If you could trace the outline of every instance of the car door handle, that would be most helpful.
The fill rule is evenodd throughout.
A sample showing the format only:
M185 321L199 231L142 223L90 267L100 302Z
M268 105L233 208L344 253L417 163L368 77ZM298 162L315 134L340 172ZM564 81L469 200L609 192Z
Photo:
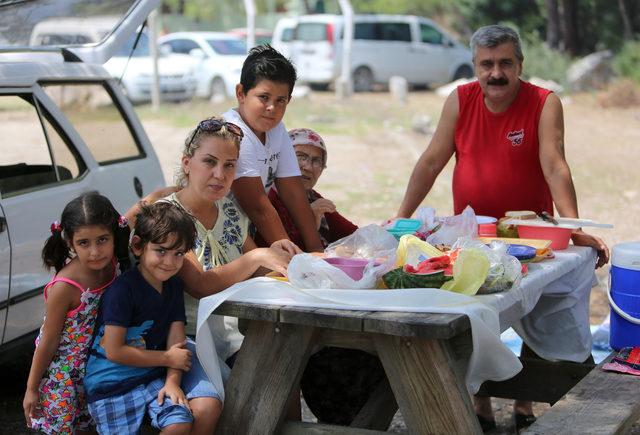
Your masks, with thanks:
M0 233L4 232L6 229L6 218L2 216L0 216Z

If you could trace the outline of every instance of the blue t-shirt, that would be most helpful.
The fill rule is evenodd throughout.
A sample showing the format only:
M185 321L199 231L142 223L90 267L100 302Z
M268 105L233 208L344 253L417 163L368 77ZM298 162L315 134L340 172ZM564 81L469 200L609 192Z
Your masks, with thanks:
M175 276L163 283L162 294L153 288L144 278L136 266L121 275L103 294L100 308L96 323L93 341L89 354L84 381L88 401L93 402L110 396L121 395L139 385L144 384L164 375L166 371L166 367L136 367L119 364L108 360L101 342L106 325L120 326L127 328L125 342L129 346L151 350L165 350L171 323L175 321L186 322L183 295L183 282Z

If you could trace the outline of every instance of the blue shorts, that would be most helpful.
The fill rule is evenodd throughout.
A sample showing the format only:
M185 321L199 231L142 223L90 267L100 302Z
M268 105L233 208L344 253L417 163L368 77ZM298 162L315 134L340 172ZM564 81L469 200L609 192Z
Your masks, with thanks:
M191 413L184 405L174 404L166 395L162 405L157 404L157 395L164 385L164 378L158 378L146 384L140 385L124 394L108 397L88 404L89 410L96 424L97 430L100 434L137 434L139 430L146 412L150 415L152 425L159 430L173 424L190 423L194 420ZM208 379L196 356L194 342L188 341L186 347L193 353L191 370L182 374L181 387L188 400L200 397L210 397L220 400L220 396Z

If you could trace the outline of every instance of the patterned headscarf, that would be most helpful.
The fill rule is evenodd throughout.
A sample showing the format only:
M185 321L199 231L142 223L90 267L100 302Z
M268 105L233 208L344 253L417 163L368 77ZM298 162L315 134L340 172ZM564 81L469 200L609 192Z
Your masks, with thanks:
M324 142L320 135L314 131L310 129L306 128L295 128L297 129L292 129L288 132L294 146L299 145L311 145L317 147L321 149L323 153L323 157L325 166L327 161L327 150Z

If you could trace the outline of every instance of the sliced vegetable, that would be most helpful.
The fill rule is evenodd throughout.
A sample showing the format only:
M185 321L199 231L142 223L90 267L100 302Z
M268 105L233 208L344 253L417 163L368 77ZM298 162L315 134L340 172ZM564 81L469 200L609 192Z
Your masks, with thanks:
M424 274L409 273L401 268L397 268L385 274L382 278L386 286L391 289L406 288L439 288L446 282L453 278L446 275L444 270L434 271Z

